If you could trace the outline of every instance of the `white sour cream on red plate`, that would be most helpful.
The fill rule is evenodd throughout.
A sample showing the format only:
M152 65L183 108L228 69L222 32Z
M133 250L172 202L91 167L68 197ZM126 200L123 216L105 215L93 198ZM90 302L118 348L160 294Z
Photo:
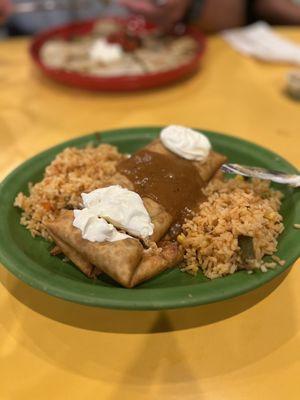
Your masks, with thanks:
M94 61L98 61L104 64L110 64L118 61L122 58L123 52L121 45L107 42L105 39L97 39L91 46L89 52L90 59Z

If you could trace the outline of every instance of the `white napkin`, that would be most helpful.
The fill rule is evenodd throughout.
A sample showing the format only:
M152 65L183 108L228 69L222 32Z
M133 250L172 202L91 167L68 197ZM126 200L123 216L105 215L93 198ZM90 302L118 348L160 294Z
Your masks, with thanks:
M282 37L274 32L270 25L264 22L258 22L243 28L232 29L221 32L221 36L236 50L241 53L247 55L252 56L264 61L295 64L300 65L300 44L298 45Z

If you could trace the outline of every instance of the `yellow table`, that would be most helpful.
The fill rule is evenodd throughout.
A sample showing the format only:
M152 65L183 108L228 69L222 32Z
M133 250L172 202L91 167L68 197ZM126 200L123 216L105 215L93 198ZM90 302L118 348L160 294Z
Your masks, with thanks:
M191 309L159 312L130 312L88 308L53 298L25 285L1 267L0 312L0 400L65 399L196 399L214 400L269 399L300 399L300 262L288 274L249 294L220 303ZM299 153L300 143L300 104L289 99L283 94L284 80L288 67L263 64L236 54L218 37L209 39L209 47L200 72L192 79L165 89L133 94L97 94L64 87L47 80L33 68L27 54L28 40L12 40L0 43L0 173L2 177L28 157L61 141L95 130L142 125L162 125L175 123L221 131L245 138L270 148L300 167ZM300 30L284 30L285 35L300 41Z

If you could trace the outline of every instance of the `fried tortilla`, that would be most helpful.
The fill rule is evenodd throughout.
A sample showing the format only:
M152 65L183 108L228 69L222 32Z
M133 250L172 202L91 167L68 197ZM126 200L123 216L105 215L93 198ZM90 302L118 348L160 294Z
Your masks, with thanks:
M183 254L177 242L167 241L161 243L159 248L157 252L149 253L146 250L142 259L131 280L129 287L133 287L156 276L165 270L173 267L177 265L183 258Z
M83 256L76 249L72 247L67 243L62 240L56 233L56 227L54 226L52 230L50 226L48 226L48 231L51 232L51 235L54 241L56 242L57 246L63 254L75 264L86 276L90 278L94 278L102 272L94 266Z
M90 277L96 276L102 271L123 286L129 288L135 286L141 282L151 278L166 269L174 265L181 259L182 255L178 245L175 243L167 243L163 244L161 251L157 253L144 249L139 240L131 238L114 242L103 242L105 243L91 242L82 238L81 231L73 226L73 211L66 210L53 222L47 224L47 228L53 239L67 257L83 272Z
M172 217L161 205L149 198L145 197L143 200L144 205L150 215L151 221L154 225L154 229L153 233L149 239L149 241L158 242L166 233L170 226L172 222Z
M221 165L225 163L227 159L224 155L210 150L209 156L202 161L188 161L194 165L203 181L206 183L210 180L219 169ZM162 143L158 138L147 145L145 149L164 155L169 156L172 154Z
M53 239L64 252L67 248L69 252L66 255L82 270L81 266L77 261L83 259L105 273L124 286L127 286L135 270L143 255L143 246L137 239L131 238L114 242L104 242L102 243L89 241L82 238L81 231L73 226L74 215L72 211L67 210L62 212L60 216L53 222L47 224L47 228Z

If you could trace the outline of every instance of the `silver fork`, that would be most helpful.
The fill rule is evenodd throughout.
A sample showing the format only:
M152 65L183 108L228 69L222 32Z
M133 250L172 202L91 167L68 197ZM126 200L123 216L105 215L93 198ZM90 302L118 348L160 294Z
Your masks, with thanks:
M294 174L290 174L279 171L273 170L269 170L264 168L247 166L237 164L233 164L229 163L230 164L223 164L221 168L223 172L231 174L241 175L243 176L257 178L272 181L281 184L285 184L289 185L293 187L300 187L300 175Z

